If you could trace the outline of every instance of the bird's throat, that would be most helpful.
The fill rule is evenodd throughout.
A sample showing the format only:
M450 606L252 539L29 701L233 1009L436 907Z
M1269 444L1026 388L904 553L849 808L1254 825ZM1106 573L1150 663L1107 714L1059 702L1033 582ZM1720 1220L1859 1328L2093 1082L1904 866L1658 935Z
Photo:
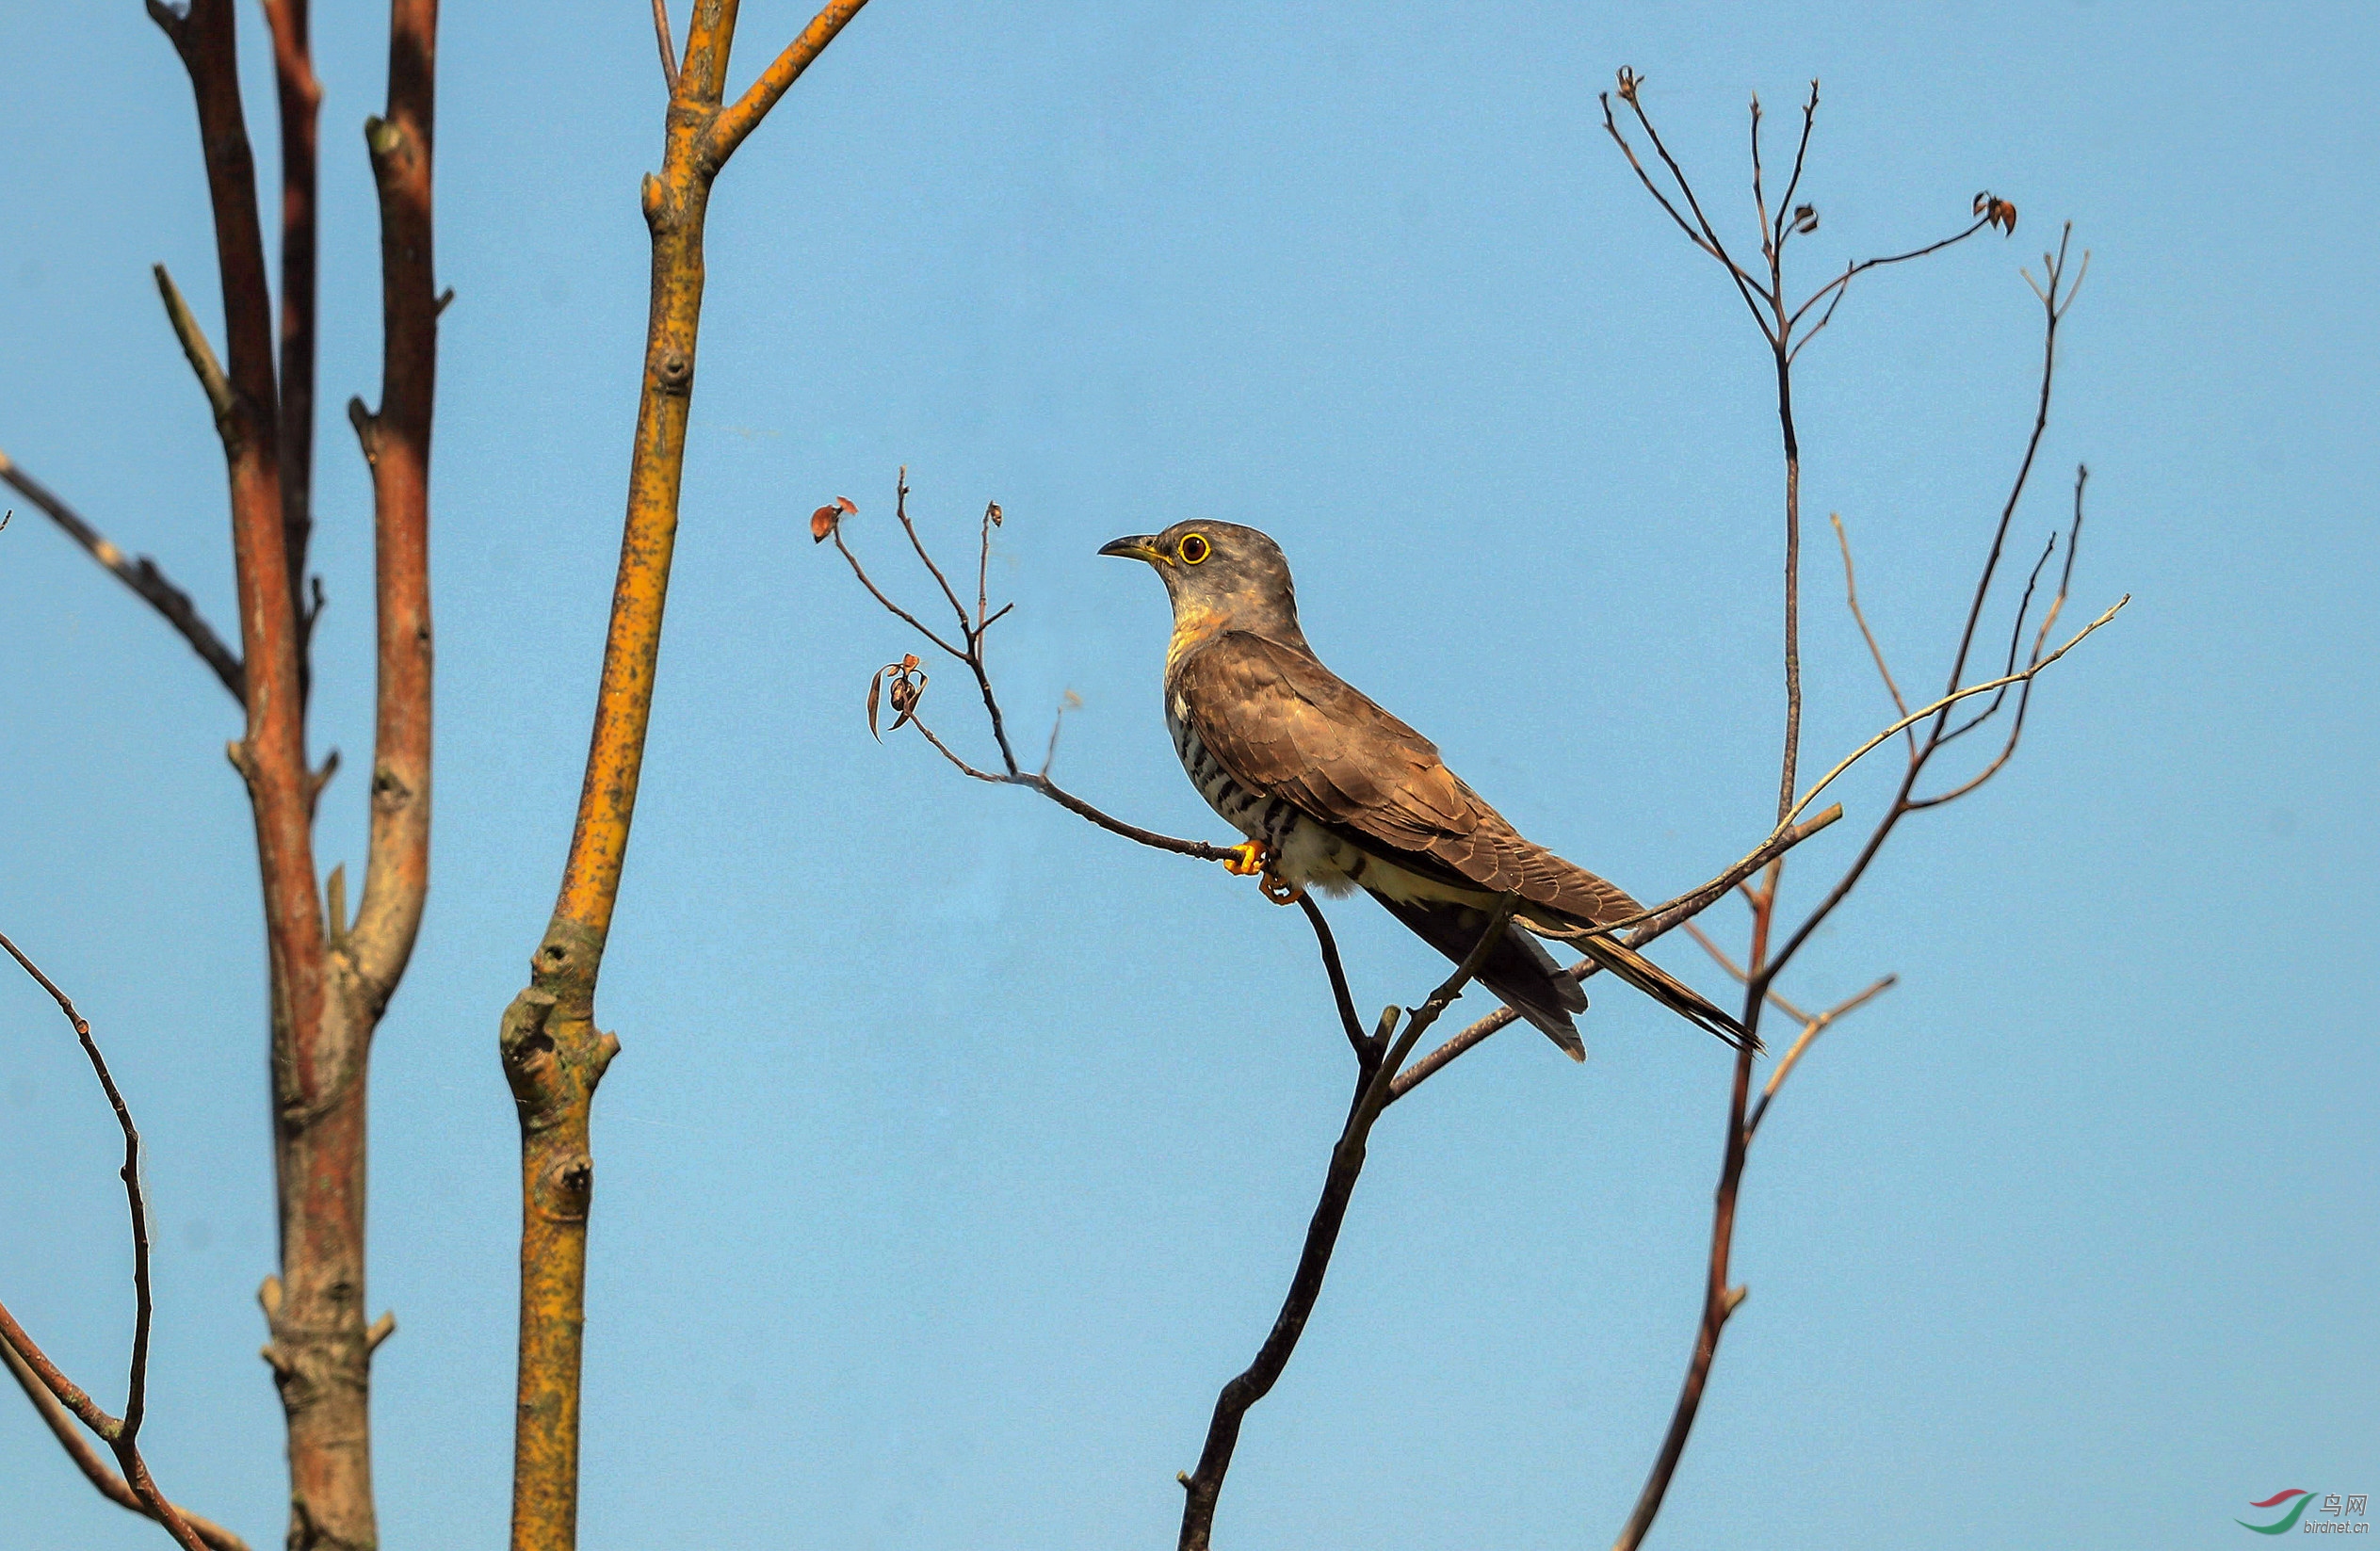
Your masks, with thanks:
M1169 673L1175 668L1186 654L1227 627L1231 622L1228 614L1198 603L1183 602L1176 605L1174 616L1174 626L1166 661Z

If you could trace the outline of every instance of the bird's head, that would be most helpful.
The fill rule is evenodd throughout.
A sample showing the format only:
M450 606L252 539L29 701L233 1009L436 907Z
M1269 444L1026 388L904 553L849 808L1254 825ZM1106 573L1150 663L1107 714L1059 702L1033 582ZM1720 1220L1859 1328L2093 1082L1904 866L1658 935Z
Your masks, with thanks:
M1193 520L1176 524L1157 534L1122 537L1101 547L1100 555L1143 560L1157 572L1167 589L1178 627L1195 622L1202 634L1210 629L1239 628L1285 639L1300 640L1292 579L1284 555L1271 538L1255 528L1222 521Z

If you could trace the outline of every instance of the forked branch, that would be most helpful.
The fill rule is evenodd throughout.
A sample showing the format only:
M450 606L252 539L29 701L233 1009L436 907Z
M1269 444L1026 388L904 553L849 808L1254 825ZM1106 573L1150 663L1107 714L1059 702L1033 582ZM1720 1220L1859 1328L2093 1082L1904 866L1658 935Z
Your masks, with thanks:
M1748 1146L1785 1079L1824 1028L1894 983L1891 976L1822 1013L1806 1017L1774 989L1777 977L1859 881L1902 817L1978 790L2013 756L2037 675L2113 618L2129 598L2120 600L2054 650L2048 650L2050 633L2066 602L2080 519L2081 474L2056 595L2034 628L2030 654L2017 666L2035 589L2057 543L2054 535L2045 545L2016 608L2006 662L1996 678L1965 683L1967 668L2013 522L2046 430L2054 375L2056 332L2088 261L2065 282L2066 240L2044 258L2045 279L2032 283L2045 317L2041 380L2033 426L1991 537L1944 692L1925 706L1910 710L1860 604L1850 549L1839 517L1834 522L1843 558L1847 603L1900 717L1795 798L1801 689L1797 651L1799 450L1793 423L1791 369L1801 347L1824 329L1854 278L1870 269L1923 258L1994 226L2014 232L2016 206L1988 193L1975 197L1973 223L1954 234L1907 251L1855 263L1797 305L1789 306L1781 257L1789 233L1815 230L1816 211L1805 204L1786 209L1798 186L1817 99L1813 85L1792 184L1773 220L1760 192L1758 106L1753 108L1753 178L1768 274L1757 279L1736 265L1706 223L1696 245L1724 263L1739 292L1766 301L1753 310L1774 359L1786 488L1785 653L1789 706L1780 798L1782 829L1865 755L1898 735L1906 741L1907 762L1894 796L1846 869L1774 951L1782 863L1771 864L1759 887L1744 886L1753 913L1749 951L1740 966L1697 929L1694 934L1745 988L1743 1025L1756 1035L1763 1010L1773 1006L1801 1023L1801 1032L1752 1103L1753 1045L1747 1041L1735 1063L1701 1319L1679 1399L1638 1503L1616 1541L1617 1551L1635 1551L1658 1513L1692 1427L1724 1327L1745 1295L1729 1278L1733 1226ZM2017 709L2002 749L1979 773L1934 798L1918 797L1915 790L1929 762L1949 743L1996 716L2014 690ZM1673 220L1685 227L1677 204L1701 214L1690 182L1664 148L1638 99L1639 79L1623 71L1619 87L1676 182L1676 201L1656 186L1605 106L1607 126L1639 177ZM1983 708L1953 726L1952 707L1984 694L1992 697ZM1822 303L1817 320L1796 337L1797 328Z
M1176 1478L1187 1493L1178 1551L1208 1551L1216 1508L1246 1413L1271 1391L1282 1374L1315 1307L1353 1189L1362 1171L1371 1128L1393 1097L1394 1080L1416 1043L1470 981L1510 922L1518 897L1506 896L1491 913L1480 939L1457 968L1417 1008L1385 1007L1371 1033L1362 1032L1332 938L1318 908L1305 903L1356 1058L1357 1072L1348 1117L1335 1146L1288 1292L1274 1323L1249 1366L1222 1386L1196 1470Z
M701 325L707 205L720 169L800 75L862 7L862 0L832 0L743 96L725 107L725 73L739 11L735 0L692 0L682 57L672 57L666 9L653 8L670 87L660 170L643 178L640 202L652 243L652 290L620 556L576 816L553 912L531 959L530 978L499 1021L499 1053L518 1107L522 1138L523 1220L511 1544L514 1551L569 1551L575 1543L587 1236L594 1173L591 1124L591 1099L621 1042L593 1024L605 945L616 908L645 751L675 539Z
M147 1375L153 1308L147 1210L139 1175L140 1139L130 1113L89 1027L67 995L8 938L0 934L0 946L54 999L73 1029L114 1113L124 1139L123 1162L119 1171L125 1192L133 1243L136 1315L123 1416L110 1416L87 1392L65 1378L7 1310L0 1305L0 1345L11 1353L9 1365L21 1380L31 1373L57 1406L71 1414L109 1447L139 1511L161 1524L186 1551L208 1551L207 1543L156 1486L138 1447L138 1436L145 1417ZM77 1454L77 1462L104 1493L108 1487Z

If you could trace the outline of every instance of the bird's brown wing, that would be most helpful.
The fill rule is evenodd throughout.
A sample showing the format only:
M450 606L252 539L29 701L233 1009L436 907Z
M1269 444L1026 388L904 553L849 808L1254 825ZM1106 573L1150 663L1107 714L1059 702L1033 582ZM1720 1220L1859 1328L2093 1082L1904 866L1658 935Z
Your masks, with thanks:
M1510 893L1584 925L1618 919L1639 909L1624 891L1530 841L1447 768L1433 744L1334 674L1307 651L1244 632L1222 632L1176 662L1168 687L1206 750L1243 788L1290 802L1307 817L1414 871L1498 893Z

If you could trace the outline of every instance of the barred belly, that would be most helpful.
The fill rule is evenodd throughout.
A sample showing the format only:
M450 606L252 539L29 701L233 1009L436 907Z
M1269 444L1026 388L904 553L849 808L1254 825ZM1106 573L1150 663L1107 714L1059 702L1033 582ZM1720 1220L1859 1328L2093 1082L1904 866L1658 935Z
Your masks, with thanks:
M1328 894L1345 894L1375 868L1371 857L1311 821L1286 800L1253 792L1232 777L1206 748L1193 727L1168 703L1167 725L1182 765L1195 788L1213 810L1246 838L1261 841L1272 848L1274 875L1297 886L1318 888ZM1376 870L1401 872L1400 867Z

